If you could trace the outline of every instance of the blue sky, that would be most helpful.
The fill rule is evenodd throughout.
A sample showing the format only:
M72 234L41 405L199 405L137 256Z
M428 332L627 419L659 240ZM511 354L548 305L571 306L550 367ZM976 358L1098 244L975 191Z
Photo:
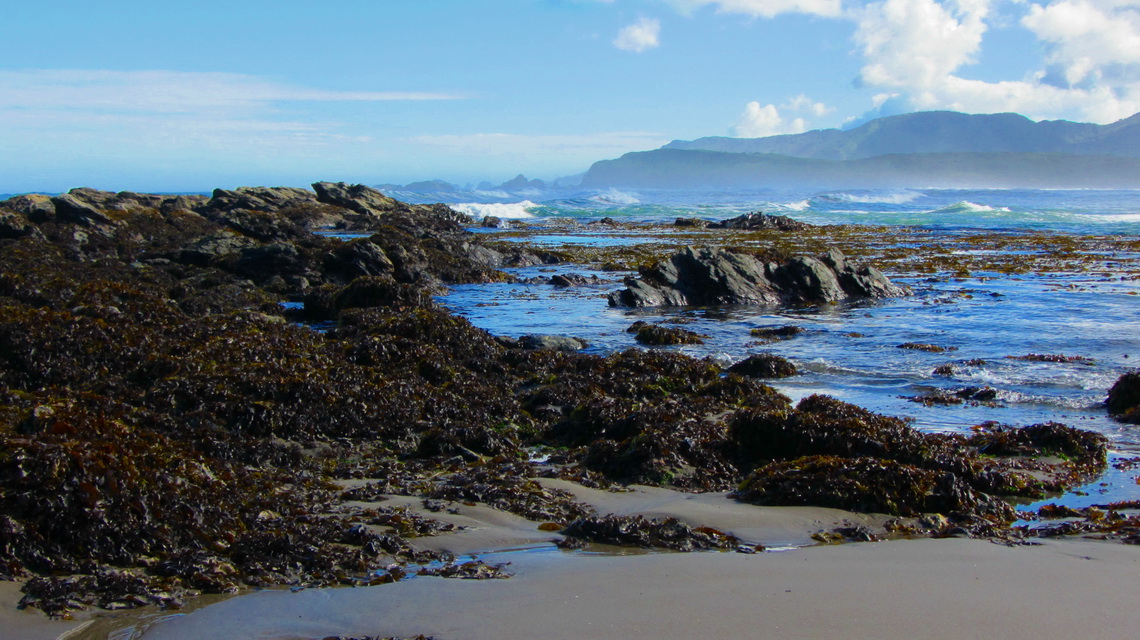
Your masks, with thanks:
M244 185L306 185L319 179L373 184L439 178L455 182L504 181L519 173L546 179L583 172L592 162L682 139L713 135L760 136L847 125L875 115L939 108L981 113L1016 111L1032 117L1106 123L1140 112L1140 0L493 0L340 0L328 3L249 0L167 2L39 0L6 7L0 50L0 192L59 191L78 186L146 191L196 191Z

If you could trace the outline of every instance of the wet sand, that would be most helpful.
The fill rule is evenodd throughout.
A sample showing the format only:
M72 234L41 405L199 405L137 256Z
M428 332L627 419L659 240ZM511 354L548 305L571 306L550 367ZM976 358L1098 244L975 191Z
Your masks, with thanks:
M910 540L814 547L749 555L731 552L667 553L594 547L595 552L558 551L550 542L558 535L537 530L538 523L482 506L459 505L458 514L434 513L430 516L467 526L466 531L415 540L420 546L461 553L513 547L522 551L479 554L488 563L510 562L511 580L474 581L421 577L378 587L255 592L235 597L200 601L184 612L121 613L77 632L75 638L105 638L113 629L135 638L177 640L216 637L279 639L322 638L329 636L434 636L440 640L729 637L790 638L876 637L881 638L1131 638L1140 622L1134 596L1140 580L1140 548L1090 540L1047 541L1039 546L1007 547L976 539ZM622 494L593 490L556 480L542 480L548 488L567 489L602 513L641 514L652 517L676 516L689 523L730 531L748 543L772 547L810 544L810 533L842 524L879 524L883 517L810 507L758 507L736 503L721 494L687 494L646 486ZM0 628L36 631L6 637L52 638L77 624L33 620L37 613L14 612L9 606ZM382 504L419 506L420 500L393 497ZM24 628L6 624L17 613Z
M1134 547L1091 541L1058 541L1035 547L1010 548L978 540L952 539L851 544L754 555L718 553L605 556L556 552L515 554L510 558L517 575L509 580L471 581L418 578L392 585L356 589L262 592L231 599L153 627L141 637L158 640L177 640L218 636L273 639L320 638L330 635L431 635L444 640L691 638L697 637L802 638L1116 638L1133 637L1140 619L1134 593L1140 577L1140 555Z

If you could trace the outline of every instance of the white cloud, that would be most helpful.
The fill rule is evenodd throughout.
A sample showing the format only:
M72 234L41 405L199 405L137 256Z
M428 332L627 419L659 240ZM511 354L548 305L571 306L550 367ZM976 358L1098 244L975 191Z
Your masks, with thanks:
M856 43L860 45L867 62L861 73L862 80L871 86L904 86L923 91L930 90L963 65L972 62L980 47L986 28L985 18L988 13L987 1L941 3L936 0L884 0L853 12L857 22Z
M1132 3L1108 2L1097 2L1090 0L1062 0L1045 6L1033 4L1021 23L1051 48L1047 61L1060 69L1066 82L1071 85L1102 80L1107 67L1114 65L1140 66L1140 5Z
M712 5L718 13L728 13L741 14L757 17L769 18L788 13L798 13L831 17L839 17L842 12L842 0L667 0L684 13L690 13L696 9Z
M619 49L640 53L659 46L660 20L643 17L636 22L620 30L619 34L613 41L613 45Z
M743 112L732 129L732 135L736 137L753 138L792 133L800 133L806 130L806 122L801 118L796 118L790 121L786 121L775 104L761 105L758 101L748 102Z
M789 114L807 113L817 117L829 114L835 110L823 103L814 101L805 95L801 94L778 106L773 104L763 105L758 101L749 102L731 130L731 134L736 137L749 138L764 137L774 135L801 133L807 130L807 120L802 117L788 118Z
M883 0L848 12L856 22L855 40L866 59L859 78L864 85L902 94L915 109L951 109L969 112L1016 111L1035 118L1073 118L1107 123L1140 111L1140 12L1136 0L1061 0L1043 5L1029 4L1021 24L1035 34L1048 50L1043 69L1027 72L1024 77L991 83L963 77L963 69L977 60L991 16L991 0Z

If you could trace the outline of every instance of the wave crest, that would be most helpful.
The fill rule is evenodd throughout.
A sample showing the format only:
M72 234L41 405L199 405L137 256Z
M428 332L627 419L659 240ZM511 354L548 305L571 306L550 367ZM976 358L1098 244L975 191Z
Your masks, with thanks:
M491 216L506 219L532 218L531 209L541 206L529 200L512 203L460 203L449 205L453 209L477 219L481 219Z

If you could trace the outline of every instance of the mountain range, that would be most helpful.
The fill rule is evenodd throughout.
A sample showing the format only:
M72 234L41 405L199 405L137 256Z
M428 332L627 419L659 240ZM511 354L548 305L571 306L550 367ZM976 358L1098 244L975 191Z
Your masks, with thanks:
M747 186L889 187L900 186L929 187L1140 188L1140 114L1106 125L1060 121L1037 121L1012 113L975 115L944 111L934 111L883 117L849 130L828 129L759 138L708 137L690 141L674 141L657 150L638 152L595 163L582 179L585 187L611 186L677 188Z

